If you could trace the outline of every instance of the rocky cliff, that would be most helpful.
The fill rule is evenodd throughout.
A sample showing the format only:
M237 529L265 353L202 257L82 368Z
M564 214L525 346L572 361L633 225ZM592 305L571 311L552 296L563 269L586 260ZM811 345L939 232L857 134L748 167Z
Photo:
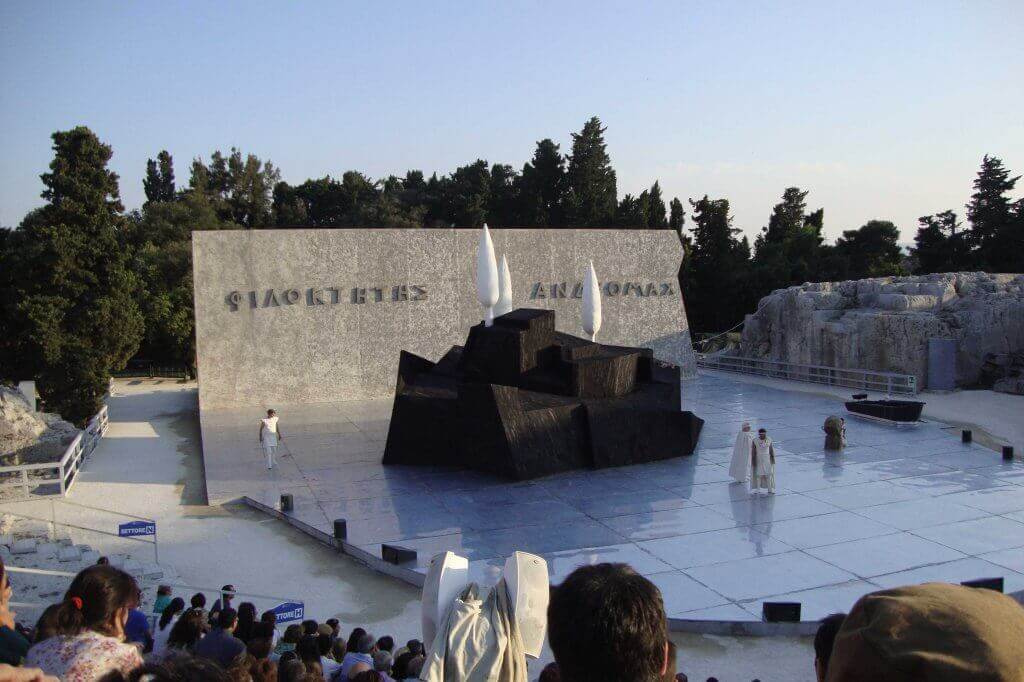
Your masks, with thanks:
M10 465L59 460L67 445L78 434L78 429L55 414L34 412L21 392L11 387L0 385L0 465Z
M775 291L760 300L756 313L747 315L737 355L799 363L915 374L921 387L927 385L927 343L930 338L954 339L957 343L957 383L962 386L976 385L986 356L1024 351L1024 275L975 273L971 272L805 284Z

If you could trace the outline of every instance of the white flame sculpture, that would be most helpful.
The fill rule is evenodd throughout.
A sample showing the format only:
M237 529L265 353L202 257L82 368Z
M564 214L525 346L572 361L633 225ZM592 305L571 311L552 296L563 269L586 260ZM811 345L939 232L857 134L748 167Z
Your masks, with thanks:
M599 283L591 260L590 261L583 286L582 299L582 328L592 341L596 341L596 336L601 326L602 319L601 312L601 301Z
M507 259L505 254L503 254L498 268L499 290L499 298L497 303L494 308L494 316L497 317L512 311L513 307L511 285L511 277Z
M478 244L477 253L477 299L485 309L485 326L493 326L494 308L499 299L499 284L493 244L487 225L484 223Z

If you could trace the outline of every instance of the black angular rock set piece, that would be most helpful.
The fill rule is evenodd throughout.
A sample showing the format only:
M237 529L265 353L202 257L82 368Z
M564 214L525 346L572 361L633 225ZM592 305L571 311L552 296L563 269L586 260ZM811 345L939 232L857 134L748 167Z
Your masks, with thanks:
M465 347L453 346L437 364L402 350L395 397L383 464L388 465L450 465L492 473L506 478L524 480L575 469L609 467L648 462L693 454L704 421L689 411L680 411L680 368L655 359L650 349L602 345L556 331L554 311L522 308L496 318L492 327L472 326Z

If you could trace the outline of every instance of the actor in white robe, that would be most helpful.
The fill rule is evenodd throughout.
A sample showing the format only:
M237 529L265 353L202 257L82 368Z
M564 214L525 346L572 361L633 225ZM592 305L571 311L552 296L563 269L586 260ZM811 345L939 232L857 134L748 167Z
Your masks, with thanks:
M753 440L751 445L752 471L751 487L754 493L763 490L770 494L774 494L775 488L775 456L772 439L768 438L766 430L762 428L758 432L758 437Z
M738 482L743 483L747 482L750 478L751 474L751 445L754 435L748 422L744 422L736 438L729 471L731 477Z

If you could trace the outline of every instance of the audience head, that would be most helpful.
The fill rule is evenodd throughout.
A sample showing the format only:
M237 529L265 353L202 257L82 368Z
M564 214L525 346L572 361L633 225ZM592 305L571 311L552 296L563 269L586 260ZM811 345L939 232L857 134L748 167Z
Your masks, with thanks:
M265 656L263 657L257 657L251 664L249 671L252 682L277 682L278 677L277 664Z
M158 622L158 626L160 630L164 630L168 625L173 617L184 610L184 600L179 597L174 597L167 605L161 615Z
M304 635L297 644L295 650L300 659L307 663L313 661L319 662L320 658L320 652L318 642L316 637L311 635Z
M272 638L268 637L254 637L247 643L247 650L254 659L259 660L268 658L273 648L272 642Z
M227 671L229 676L233 682L250 682L251 678L250 669L255 660L247 651L242 651L232 662Z
M374 670L386 673L390 673L392 669L393 661L391 654L385 650L379 650L373 654Z
M109 561L108 557L104 556L100 556L95 564L99 565L109 565Z
M358 653L367 654L372 654L376 649L376 639L371 633L364 633L357 642L355 651Z
M260 619L260 623L268 623L271 625L276 627L277 617L275 613L271 610L267 610L262 613Z
M334 634L334 630L328 623L322 623L318 625L316 634L321 635L326 635L329 637L333 638Z
M204 594L200 593L196 593L191 597L190 602L191 607L197 609L204 609L206 605L206 598Z
M538 682L560 682L561 678L559 672L558 664L553 662L546 666L541 672L538 679Z
M347 652L358 652L358 643L361 637L367 633L363 628L357 627L352 630L346 643Z
M158 663L148 663L133 671L127 678L130 682L139 682L143 680L150 682L231 682L232 677L218 665L210 659L190 656L171 656Z
M273 639L275 629L272 624L264 622L254 623L253 630L253 638L260 638Z
M303 635L316 635L318 631L318 625L317 621L313 620L304 620L301 625L303 630Z
M562 678L570 682L598 682L628 679L640 682L653 682L660 680L666 669L667 655L667 626L662 597L657 587L625 564L605 563L577 568L562 584L553 589L548 609L548 638Z
M284 634L282 637L282 641L289 644L297 644L303 635L302 626L298 624L291 624L286 627Z
M233 608L227 607L218 612L216 626L222 630L233 631L238 623L238 614Z
M420 654L413 657L408 663L406 669L406 678L418 679L425 664L425 659L424 655Z
M415 655L422 654L424 653L424 648L423 644L420 640L416 639L412 639L407 642L406 646L407 650Z
M56 628L57 615L60 609L60 603L49 605L45 608L37 622L34 629L33 643L38 643L58 634Z
M392 652L394 648L394 639L390 636L386 635L379 638L376 643L378 649L383 651Z
M320 633L315 637L318 647L320 656L325 657L329 656L332 648L333 640L330 634Z
M278 682L298 682L306 675L306 668L304 663L296 659L287 660L282 656L278 666Z
M379 672L375 670L368 670L360 673L352 678L353 682L383 682L383 678Z
M397 680L405 679L407 676L407 668L409 661L416 655L408 651L406 651L395 657L392 668L392 677Z
M93 631L110 636L121 637L129 612L137 600L138 588L135 579L125 572L111 566L95 565L83 570L74 578L54 615L54 634L74 636L86 631Z
M169 596L172 594L172 590L171 586L167 585L158 585L157 592L157 596Z
M169 635L167 644L169 648L192 650L195 645L202 637L206 624L202 609L190 609L183 612L181 616L173 626Z
M239 606L237 613L238 619L238 623L235 630L235 636L247 642L253 635L253 630L256 620L256 610L255 605L250 602L242 602Z
M913 680L985 680L1002 681L1019 680L1024 664L1024 609L1012 598L991 590L965 587L941 583L931 583L880 591L866 595L857 601L839 629L828 665L827 681L834 682L869 680L873 682L909 682Z
M834 613L822 619L814 638L815 660L814 666L818 682L823 682L826 676L835 638L846 617L845 613Z
M345 641L339 638L334 640L333 641L331 649L331 656L335 661L340 662L344 659L344 657L347 652Z
M227 584L221 587L221 594L222 600L225 604L234 598L235 589L232 584Z
M336 618L330 618L326 620L326 624L331 627L332 631L332 636L336 638L340 636L340 621Z

